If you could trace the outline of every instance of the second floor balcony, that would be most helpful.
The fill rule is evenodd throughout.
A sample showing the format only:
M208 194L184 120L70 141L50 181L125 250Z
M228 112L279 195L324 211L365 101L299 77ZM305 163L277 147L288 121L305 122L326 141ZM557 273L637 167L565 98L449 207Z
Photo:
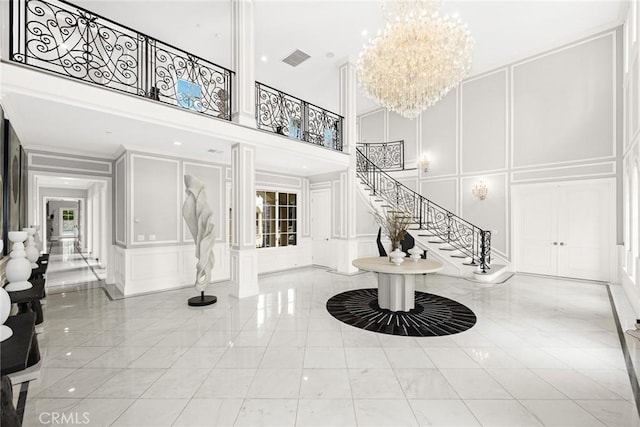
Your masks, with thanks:
M39 70L169 105L213 118L231 121L233 112L232 97L234 72L174 46L62 0L9 0L9 60ZM256 81L256 128L341 152L343 148L343 118L334 113L260 83Z

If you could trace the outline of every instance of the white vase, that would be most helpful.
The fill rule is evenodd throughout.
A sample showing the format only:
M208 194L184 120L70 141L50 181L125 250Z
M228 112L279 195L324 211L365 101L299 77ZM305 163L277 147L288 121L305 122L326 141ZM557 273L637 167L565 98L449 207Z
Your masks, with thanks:
M391 258L391 262L395 265L397 266L403 263L406 254L403 252L398 248L397 248L389 254Z
M416 246L414 246L414 247L408 250L408 251L410 255L410 259L415 262L419 261L421 258L423 252L424 251Z
M11 303L10 298L7 292L4 288L0 287L0 342L5 340L11 337L13 333L12 329L4 325L10 314L11 308Z
M26 259L27 258L31 264L31 269L38 268L38 264L36 262L39 257L39 250L38 250L35 242L34 237L36 230L35 228L23 228L23 231L27 232L28 236L25 246Z
M8 236L9 240L13 243L9 261L6 265L5 272L6 279L9 283L5 286L5 290L9 292L25 290L33 286L28 282L32 269L31 264L27 258L23 243L27 238L27 232L21 231L9 231Z

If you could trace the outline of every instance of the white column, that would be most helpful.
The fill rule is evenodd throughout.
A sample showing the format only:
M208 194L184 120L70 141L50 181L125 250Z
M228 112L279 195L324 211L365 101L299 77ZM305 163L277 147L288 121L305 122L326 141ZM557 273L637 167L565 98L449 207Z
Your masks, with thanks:
M356 100L357 90L356 69L353 59L340 67L340 114L344 117L343 128L343 150L350 154L350 165L346 172L340 174L340 188L342 204L340 213L341 217L341 222L344 226L337 242L338 246L336 267L338 272L349 274L359 271L350 262L358 257L358 246L356 236L356 199L357 195L356 180L356 168L355 145L357 141L356 122Z
M355 153L355 145L357 142L357 112L356 108L357 90L357 81L355 59L350 57L348 61L340 67L340 114L344 117L343 130L343 139L344 151L351 154ZM355 157L353 160L355 166Z
M232 61L234 73L232 95L233 111L232 120L242 125L255 128L256 124L255 115L255 54L254 31L254 0L231 0L232 26Z
M257 259L257 251L255 245L255 202L256 198L255 183L255 148L245 144L234 144L232 149L232 238L230 255L231 259L231 281L234 286L234 295L241 298L258 294Z

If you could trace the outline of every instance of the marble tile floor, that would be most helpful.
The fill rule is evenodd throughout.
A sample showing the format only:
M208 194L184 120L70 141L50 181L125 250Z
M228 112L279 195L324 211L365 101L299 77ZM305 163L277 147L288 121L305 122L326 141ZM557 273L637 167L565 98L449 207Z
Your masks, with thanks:
M78 285L82 284L89 287L95 287L99 286L98 282L104 279L106 275L106 270L100 267L97 261L88 254L79 252L74 238L64 238L57 241L51 242L49 250L50 255L46 285L47 289L53 289L54 292L62 290L66 287L69 290L79 289Z
M347 289L375 287L375 277L370 273L349 277L333 274L321 269L308 268L260 277L260 295L240 300L231 297L229 283L212 286L209 292L218 296L218 304L201 308L187 307L186 300L195 294L192 288L110 301L100 288L49 295L45 311L45 332L39 336L41 349L46 353L42 378L30 383L24 418L24 426L52 425L51 414L61 414L99 426L202 426L225 425L248 426L417 426L640 426L640 424L605 285L517 275L506 283L485 289L462 279L433 275L419 281L417 289L451 298L470 307L478 317L478 323L468 331L452 336L419 338L382 335L342 324L329 315L325 307L328 298Z

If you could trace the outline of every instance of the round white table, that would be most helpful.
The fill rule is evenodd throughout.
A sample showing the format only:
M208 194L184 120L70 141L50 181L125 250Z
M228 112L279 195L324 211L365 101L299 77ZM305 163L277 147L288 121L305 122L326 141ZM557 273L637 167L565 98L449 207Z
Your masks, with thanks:
M404 262L397 266L390 262L388 257L368 257L366 258L359 258L352 261L352 265L362 270L370 271L377 274L378 284L378 303L381 308L393 311L408 311L415 308L415 276L421 274L435 273L443 269L443 264L431 259L421 259L416 262L407 257Z

